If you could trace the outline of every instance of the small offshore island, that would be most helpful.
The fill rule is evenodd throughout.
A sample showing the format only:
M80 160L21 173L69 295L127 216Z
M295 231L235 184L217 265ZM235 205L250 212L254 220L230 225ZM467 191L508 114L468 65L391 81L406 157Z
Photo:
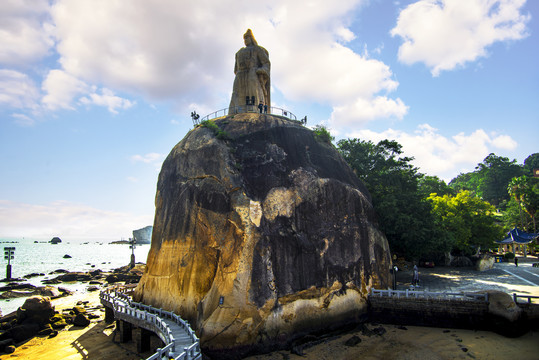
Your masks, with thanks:
M62 274L53 281L87 281L96 287L70 306L58 301L58 310L53 307L60 294L32 297L16 312L1 318L0 350L18 356L45 359L62 357L136 359L141 357L187 359L296 359L396 359L403 358L436 359L508 357L520 348L519 359L534 359L539 353L537 326L539 311L537 304L520 305L499 287L476 289L450 299L433 295L437 284L452 276L449 271L426 271L422 286L433 289L420 295L417 281L411 287L412 263L402 260L400 284L411 289L412 297L390 290L397 287L396 258L392 257L386 236L380 230L369 191L328 139L283 113L273 114L270 97L270 64L268 51L257 44L251 29L244 34L245 46L236 53L232 97L225 116L199 121L191 131L173 148L163 164L157 184L155 221L151 233L151 246L146 265L128 266L112 273ZM479 258L487 262L492 269L494 260Z

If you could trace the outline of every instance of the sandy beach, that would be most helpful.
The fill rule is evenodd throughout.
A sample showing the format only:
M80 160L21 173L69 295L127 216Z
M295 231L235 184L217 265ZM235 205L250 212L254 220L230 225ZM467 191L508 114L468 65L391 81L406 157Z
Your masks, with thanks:
M310 360L371 359L389 360L396 359L507 359L514 358L520 360L539 359L539 330L532 331L518 338L507 338L493 332L413 326L400 327L395 325L381 324L366 324L366 329L359 327L337 335L329 335L294 351L282 350L267 354L250 356L245 359L258 360L306 359ZM113 359L126 360L148 358L153 352L138 354L135 341L119 344L119 336L115 335L115 323L107 324L104 320L104 309L100 306L99 291L74 294L51 301L57 310L71 308L81 301L87 301L86 307L99 317L91 320L91 324L85 328L70 326L60 331L56 337L38 336L18 346L14 353L0 355L0 359ZM424 285L443 287L454 290L458 285L470 290L474 281L479 288L491 287L494 280L500 277L500 271L507 270L516 271L504 263L490 272L479 273L468 269L435 268L423 272ZM521 280L504 277L495 285L525 294L539 295L539 286L533 286ZM163 346L157 337L152 337L151 349ZM531 265L522 269L531 272ZM355 340L356 344L344 344ZM132 336L136 340L136 332Z
M306 359L310 360L371 359L390 360L397 359L509 359L514 357L520 360L533 360L539 358L539 332L530 332L519 338L511 339L491 332L423 327L367 324L367 328L371 330L382 327L386 331L382 335L372 334L366 335L360 330L355 330L334 336L330 336L319 344L301 349L305 355L300 356L288 350L277 351L269 354L252 356L245 358L251 360L279 360L288 359L293 360ZM19 346L14 354L3 354L0 359L39 359L46 360L69 359L103 359L136 360L150 356L151 352L140 354L136 353L136 343L132 341L122 344L114 336L114 324L104 323L104 312L102 316L85 329L71 327L61 331L55 338L36 337ZM97 306L99 302L98 293L91 293L84 296L75 295L53 301L57 309L72 307L79 301L89 301L89 307ZM354 337L360 338L360 342L354 346L345 345L346 341ZM158 338L152 338L152 348L159 347Z
M46 336L37 336L24 343L19 345L14 353L1 355L0 359L41 359L45 360L70 359L114 359L137 360L148 357L153 353L149 352L138 354L135 341L122 344L114 336L115 323L107 324L104 320L104 310L99 309L93 313L101 315L98 319L94 319L88 327L82 328L72 326L60 331L57 336L50 338ZM76 294L51 301L57 310L74 307L79 301L88 301L87 308L100 307L99 292L82 294ZM151 337L155 348L159 346L159 339Z

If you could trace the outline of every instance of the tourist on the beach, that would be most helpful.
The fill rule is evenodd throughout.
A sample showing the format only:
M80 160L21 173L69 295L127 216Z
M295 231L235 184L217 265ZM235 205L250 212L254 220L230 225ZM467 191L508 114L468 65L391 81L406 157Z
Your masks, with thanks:
M419 285L419 275L417 265L414 265L413 270L413 278L412 285L417 286Z
M515 255L514 262L516 267L518 267L518 259Z

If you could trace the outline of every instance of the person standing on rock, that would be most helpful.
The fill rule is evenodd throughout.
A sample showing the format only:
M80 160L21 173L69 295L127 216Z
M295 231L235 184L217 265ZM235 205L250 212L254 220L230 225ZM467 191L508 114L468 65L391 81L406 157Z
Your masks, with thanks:
M250 101L252 105L259 104L271 104L270 97L270 64L268 51L264 48L258 45L251 30L252 29L248 29L244 36L245 47L241 48L235 55L235 66L234 70L235 76L232 95L229 107L229 114L244 112L242 109L246 109L245 99L254 97L254 101Z

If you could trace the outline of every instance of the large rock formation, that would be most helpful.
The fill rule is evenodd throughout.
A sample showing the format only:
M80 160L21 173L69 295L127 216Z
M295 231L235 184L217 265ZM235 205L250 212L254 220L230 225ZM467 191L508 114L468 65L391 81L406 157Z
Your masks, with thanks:
M385 237L377 230L368 192L331 144L316 141L312 131L294 121L271 115L245 113L216 119L214 125L207 123L192 130L174 148L164 162L158 181L153 235L146 270L135 292L136 300L174 311L188 320L200 336L202 347L209 353L227 349L226 354L283 345L302 334L355 321L366 311L366 297L370 287L385 288L389 286L390 253Z

